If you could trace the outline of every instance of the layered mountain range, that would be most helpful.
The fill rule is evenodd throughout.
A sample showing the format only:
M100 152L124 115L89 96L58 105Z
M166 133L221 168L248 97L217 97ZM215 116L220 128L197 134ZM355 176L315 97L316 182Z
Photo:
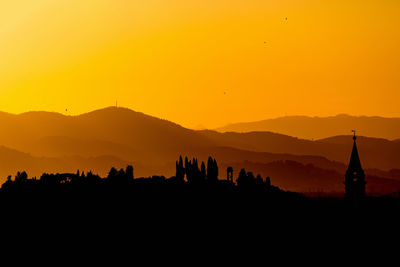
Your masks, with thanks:
M0 182L19 171L26 170L30 176L39 176L44 172L61 172L92 171L105 177L112 166L120 168L132 163L135 169L135 176L164 175L168 177L175 175L175 160L181 155L206 160L209 155L216 158L220 167L220 179L224 179L226 167L233 166L236 177L242 167L249 171L271 177L272 182L284 189L302 192L340 192L344 190L343 181L353 142L351 135L334 135L338 132L332 129L332 135L328 135L329 131L324 123L305 124L300 127L301 122L293 122L292 129L299 127L298 134L287 134L284 128L274 130L274 132L257 129L241 132L224 132L208 130L195 131L176 124L124 108L111 107L76 116L66 116L58 113L40 112L29 112L17 115L6 113L0 113L0 124L3 128L0 132ZM396 140L398 119L393 119L392 126L386 126L379 137L379 130L369 132L365 129L359 132L368 133L358 137L357 142L362 163L367 175L367 192L375 194L384 194L398 192L400 184L400 141ZM314 136L325 136L320 139L307 139L305 132L320 132ZM354 117L355 122L361 118Z

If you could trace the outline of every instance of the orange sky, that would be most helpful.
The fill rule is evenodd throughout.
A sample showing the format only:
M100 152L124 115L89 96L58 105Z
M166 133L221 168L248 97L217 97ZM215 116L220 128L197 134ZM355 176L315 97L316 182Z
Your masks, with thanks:
M192 127L200 125L215 127L231 122L257 120L286 115L313 115L321 116L345 113L360 115L400 116L400 0L224 0L84 0L1 0L0 5L0 110L16 113L32 110L45 110L76 114L115 104L116 99L123 106Z

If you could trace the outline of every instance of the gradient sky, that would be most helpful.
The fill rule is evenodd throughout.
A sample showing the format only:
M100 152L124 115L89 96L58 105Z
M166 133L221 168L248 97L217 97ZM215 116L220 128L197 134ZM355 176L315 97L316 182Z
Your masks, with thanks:
M286 115L302 115L323 116L344 113L360 115L400 116L400 1L394 0L170 0L1 0L0 5L0 110L15 113L33 110L45 110L71 114L77 114L112 105L118 100L119 105L176 122L189 127L205 126L216 127L232 122L257 120Z

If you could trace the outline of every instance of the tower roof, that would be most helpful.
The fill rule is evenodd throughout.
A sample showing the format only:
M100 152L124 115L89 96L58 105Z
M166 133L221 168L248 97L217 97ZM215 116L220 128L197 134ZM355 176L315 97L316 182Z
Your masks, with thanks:
M348 172L354 173L355 172L363 172L360 160L356 143L356 137L354 134L353 141L354 139L352 153L350 159L349 165L348 168Z

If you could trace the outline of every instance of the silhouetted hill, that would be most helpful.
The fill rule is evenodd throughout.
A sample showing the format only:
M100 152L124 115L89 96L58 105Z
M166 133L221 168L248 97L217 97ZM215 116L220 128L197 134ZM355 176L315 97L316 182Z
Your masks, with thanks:
M217 129L217 131L224 132L239 132L268 131L293 136L305 139L317 139L326 138L332 136L349 134L350 130L354 129L358 131L360 135L387 139L392 140L400 137L400 118L393 118L358 116L353 116L341 114L333 117L318 117L296 116L290 116L253 122L237 123L231 124Z
M162 152L173 150L177 148L194 146L199 143L205 143L205 138L191 130L182 127L174 123L153 117L124 108L119 108L111 107L76 116L65 116L57 113L41 112L29 112L18 115L0 114L0 124L6 126L6 130L0 133L0 140L3 145L25 151L30 151L32 144L42 138L51 136L66 137L84 140L94 140L105 141L132 146L136 150L140 150L144 149L153 151Z

